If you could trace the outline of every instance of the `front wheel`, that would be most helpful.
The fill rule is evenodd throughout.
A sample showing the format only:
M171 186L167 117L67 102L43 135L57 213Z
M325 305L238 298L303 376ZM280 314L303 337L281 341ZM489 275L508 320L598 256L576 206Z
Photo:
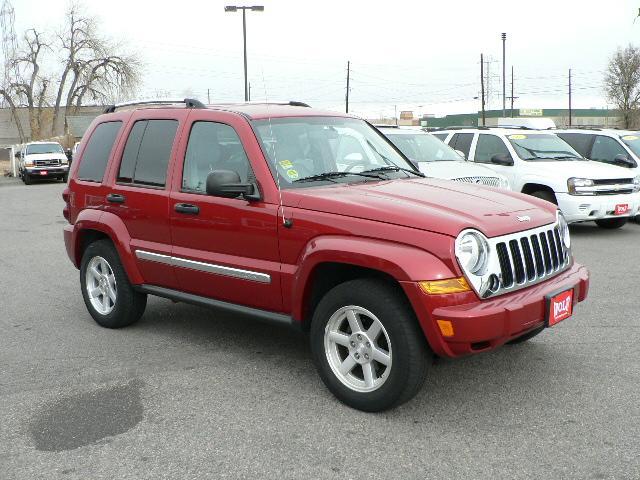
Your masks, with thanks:
M381 281L370 279L359 279L346 282L335 287L325 295L315 310L312 321L310 335L311 348L314 362L325 385L339 400L356 409L373 412L392 408L409 400L420 390L425 378L430 359L428 346L412 309L398 288Z
M141 317L146 307L147 296L134 290L120 261L118 254L110 240L99 240L89 245L83 254L80 272L80 283L85 304L91 315L98 324L107 328L118 328L130 325Z
M68 173L65 173L61 178L61 179L63 183L67 183L68 181Z
M23 171L23 181L25 184L26 185L30 185L32 184L32 180L30 175L25 171L24 173Z
M622 227L628 222L628 218L624 217L625 218L613 218L597 220L595 222L600 228L607 229L617 229Z

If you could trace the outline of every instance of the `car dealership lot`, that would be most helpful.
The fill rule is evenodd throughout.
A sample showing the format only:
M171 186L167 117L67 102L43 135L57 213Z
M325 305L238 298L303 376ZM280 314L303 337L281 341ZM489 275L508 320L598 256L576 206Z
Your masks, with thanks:
M367 414L345 407L328 392L316 374L303 336L246 319L152 297L140 323L115 332L98 327L88 314L79 291L78 273L68 260L62 239L62 183L48 182L26 187L16 180L0 179L0 326L0 478L432 478L639 478L640 380L640 317L638 309L640 225L631 223L617 231L605 231L592 224L572 226L575 259L591 268L591 294L571 318L527 343L470 358L436 362L421 393L408 404L383 414Z

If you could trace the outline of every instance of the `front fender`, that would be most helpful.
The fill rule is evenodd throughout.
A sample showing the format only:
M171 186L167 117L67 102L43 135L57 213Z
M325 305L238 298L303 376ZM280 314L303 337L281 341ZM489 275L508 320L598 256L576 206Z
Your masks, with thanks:
M325 263L335 263L352 265L371 269L385 273L399 282L410 282L451 278L457 276L442 261L432 254L424 250L411 246L366 238L347 236L325 236L315 238L308 243L301 255L298 263L299 267L293 275L291 293L292 317L300 321L304 319L305 306L310 297L313 275L318 266Z
M72 229L69 235L65 227L65 240L69 255L76 266L79 267L82 255L82 244L84 236L90 230L101 232L109 237L117 250L121 262L128 276L129 280L132 284L138 284L143 283L143 278L135 262L131 247L131 237L122 219L113 213L92 209L86 209L81 211L73 225L69 225Z

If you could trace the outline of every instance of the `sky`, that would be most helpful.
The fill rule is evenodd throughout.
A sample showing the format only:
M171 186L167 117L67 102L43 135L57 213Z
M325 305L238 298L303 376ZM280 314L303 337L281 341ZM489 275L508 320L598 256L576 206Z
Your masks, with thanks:
M610 56L620 47L640 42L640 0L565 0L526 2L491 0L407 1L347 0L338 1L266 0L252 3L212 0L155 1L139 0L83 0L86 12L97 17L101 33L139 55L145 67L137 98L192 96L213 102L243 101L242 13L224 13L224 5L264 5L264 12L247 12L248 73L253 101L299 100L323 108L345 110L347 60L351 63L350 112L371 118L394 115L394 111L411 110L418 115L463 113L480 110L480 54L490 61L489 108L502 109L502 32L506 32L507 97L511 89L510 71L514 67L514 108L567 108L568 72L572 68L573 108L604 108L608 106L601 83ZM10 0L15 10L17 35L31 27L53 34L63 23L68 0Z

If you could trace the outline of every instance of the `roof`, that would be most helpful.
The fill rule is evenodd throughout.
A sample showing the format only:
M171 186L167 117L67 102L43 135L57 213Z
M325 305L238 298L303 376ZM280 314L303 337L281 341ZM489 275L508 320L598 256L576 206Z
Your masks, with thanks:
M432 131L431 133L441 133L445 132L462 133L476 132L489 133L516 134L524 134L528 135L533 134L555 134L556 130L544 129L517 128L499 127L470 127L466 128L457 128L451 129L443 128Z
M429 133L421 129L417 129L395 128L383 128L377 127L386 135L413 135L418 134L429 135Z
M564 128L553 130L559 133L569 133L588 134L592 134L597 133L610 135L615 136L638 135L640 134L640 131L605 128L597 128Z

